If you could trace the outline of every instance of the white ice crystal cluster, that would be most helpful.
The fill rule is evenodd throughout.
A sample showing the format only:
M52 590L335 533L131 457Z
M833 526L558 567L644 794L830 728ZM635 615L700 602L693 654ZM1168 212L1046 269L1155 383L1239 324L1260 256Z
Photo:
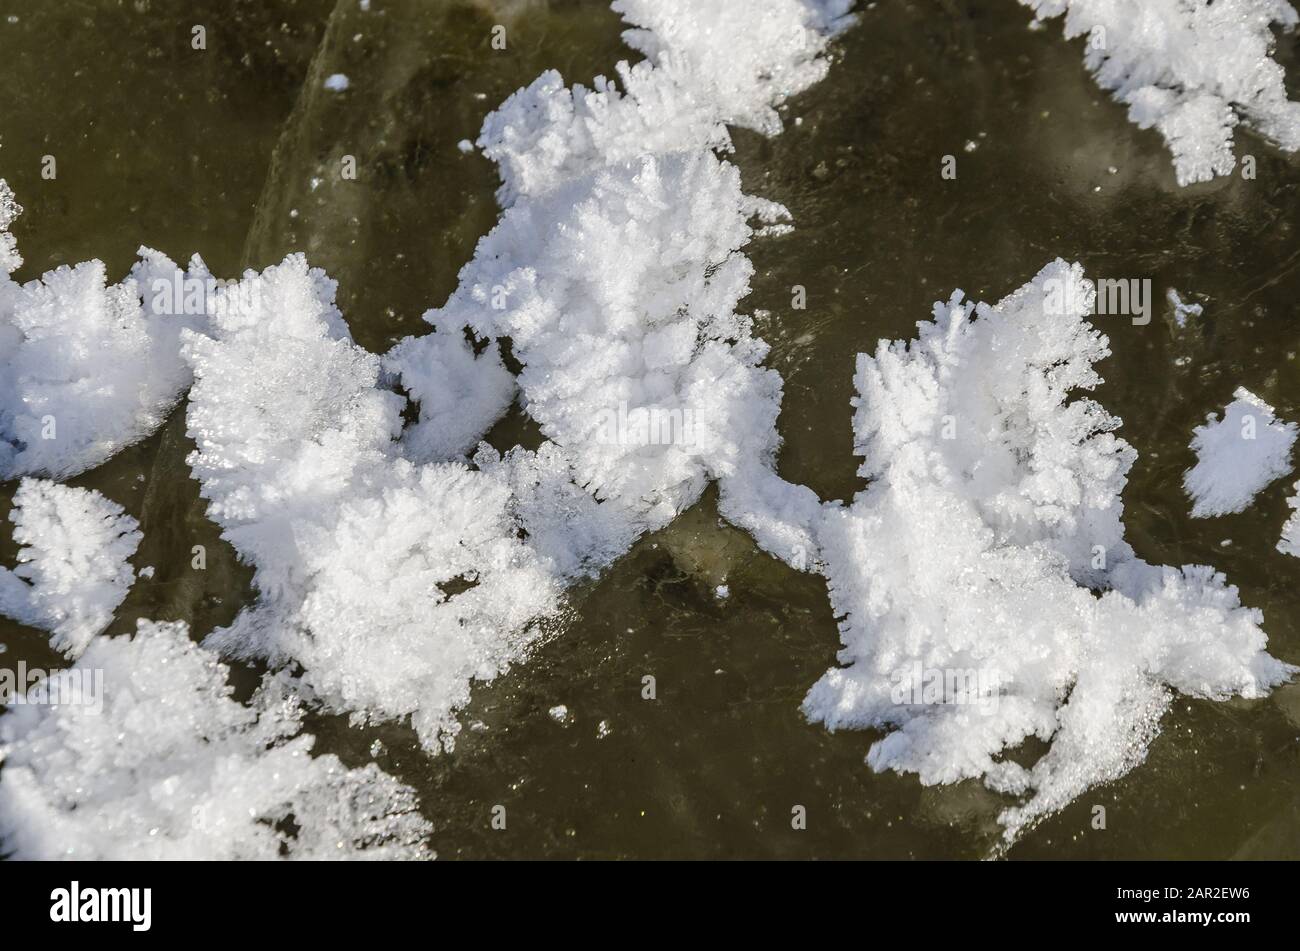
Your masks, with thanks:
M541 198L515 204L482 242L447 305L427 315L439 330L431 338L461 339L466 328L483 338L508 337L523 368L518 380L528 411L551 441L569 455L577 482L602 501L621 511L636 531L660 527L698 499L707 481L734 470L738 458L767 452L775 446L780 377L757 366L768 349L751 335L749 318L736 314L737 302L748 292L752 266L740 250L751 238L737 170L706 151L689 151L609 166L578 178Z
M1286 151L1300 149L1300 104L1287 100L1282 67L1271 58L1274 25L1290 31L1300 20L1288 0L1020 0L1041 20L1063 15L1066 37L1086 37L1085 61L1099 84L1129 108L1130 119L1142 128L1156 127L1172 152L1178 184L1185 185L1228 174L1234 169L1233 138L1235 126L1241 121Z
M828 39L849 22L850 0L711 0L706 2L619 0L613 5L633 27L624 37L648 59L617 68L624 89L598 78L594 90L565 86L557 73L546 73L487 118L478 144L500 167L505 214L461 273L459 286L445 305L424 315L437 332L403 341L385 362L420 407L420 418L402 437L408 455L423 462L461 457L515 399L515 386L502 366L496 341L506 338L523 369L517 380L519 399L549 440L538 455L517 449L500 459L481 449L474 461L529 494L514 499L528 531L565 577L597 572L642 532L662 526L698 499L708 481L749 473L784 493L790 489L771 472L782 383L778 375L759 366L768 349L735 307L748 292L752 266L742 251L754 234L750 222L783 219L785 208L742 193L737 170L714 154L729 148L727 123L775 134L782 127L774 107L826 75ZM447 387L430 368L477 379L473 387Z
M524 369L518 380L524 406L550 440L543 461L518 449L495 463L482 455L476 460L514 482L510 466L550 475L527 502L536 536L552 539L548 554L587 573L606 563L640 532L663 524L698 497L706 481L733 470L737 459L773 450L780 378L757 367L766 349L735 309L753 270L740 250L751 238L750 217L780 215L781 209L741 193L736 170L710 153L726 146L726 121L774 132L781 128L772 107L824 76L827 36L846 22L847 2L816 4L774 0L755 5L728 2L614 5L635 27L628 41L651 57L634 67L620 64L627 94L599 80L597 92L566 88L557 74L545 74L487 118L479 145L500 165L506 214L461 274L460 286L446 305L425 315L438 332L402 342L386 361L420 405L420 421L402 437L410 456L424 460L460 457L514 399L514 385L502 368L494 339L507 337ZM446 367L477 379L474 389L442 386L428 368ZM565 539L565 526L588 541L586 557ZM468 340L490 341L476 354Z
M1291 451L1297 436L1297 424L1275 419L1274 408L1243 387L1238 387L1220 419L1210 413L1205 424L1195 428L1191 446L1197 457L1197 463L1184 474L1184 486L1193 503L1193 517L1209 517L1245 511L1259 491L1291 471Z
M421 858L429 826L416 811L414 793L372 764L349 770L333 755L310 756L315 737L301 733L299 704L269 679L249 706L231 699L225 668L214 654L191 643L185 625L141 621L134 637L96 638L77 664L36 687L43 696L13 705L0 721L0 854L33 860Z
M1108 342L1084 320L1094 296L1079 267L1058 261L995 307L951 297L911 342L886 343L858 360L855 441L869 485L849 504L827 503L774 472L782 384L740 306L754 269L743 252L758 225L783 219L784 208L743 193L726 126L779 132L778 105L825 75L829 39L848 22L849 0L615 0L630 45L648 58L587 89L547 72L486 119L478 145L501 167L503 218L479 244L448 301L424 315L434 331L376 356L355 345L334 302L335 284L299 256L201 293L196 307L152 306L146 289L208 277L198 258L186 273L149 251L125 283L109 288L98 261L58 270L22 287L7 278L20 261L7 229L17 210L6 187L0 191L0 477L79 472L154 429L189 381L190 465L213 520L253 574L259 599L197 648L182 626L143 622L134 638L96 639L129 584L136 523L97 494L25 481L14 513L25 564L0 576L0 608L55 631L56 647L83 658L60 678L105 671L104 716L75 704L21 705L0 720L0 838L16 856L126 857L420 855L426 830L408 790L373 767L348 772L333 756L310 758L296 703L304 701L365 721L408 719L426 750L451 748L471 686L523 659L563 607L566 587L607 567L644 532L667 524L716 480L723 514L788 563L824 571L844 642L840 662L809 691L803 709L830 728L881 728L867 761L935 783L977 778L1020 801L1001 816L1009 839L1093 785L1118 777L1142 761L1174 690L1196 697L1259 696L1293 671L1267 654L1260 618L1212 568L1150 566L1125 543L1120 494L1135 452L1112 432L1120 422L1079 392L1094 388ZM1268 22L1294 23L1286 3L1027 0L1041 18L1067 13L1066 31L1106 37L1088 53L1097 79L1170 140L1182 182L1222 174L1237 114L1288 149L1300 144L1296 115L1269 54ZM541 447L497 452L481 440L516 401L543 432ZM232 701L216 652L277 667L251 706ZM1032 735L1050 745L1038 762L1021 766L1006 754ZM420 409L404 427L401 389ZM75 572L96 583L68 588Z
M1296 494L1287 499L1288 506L1292 509L1292 513L1284 524L1280 541L1277 546L1279 551L1300 558L1300 481L1293 486Z
M612 6L633 28L623 33L627 43L647 57L633 66L622 60L616 67L617 81L598 76L590 90L578 83L570 89L553 69L507 99L485 122L477 144L499 167L503 182L499 197L507 207L523 196L538 196L584 173L603 166L688 149L730 149L729 124L772 135L783 127L774 107L823 79L829 67L826 51L830 38L849 24L854 0L614 0Z
M158 427L189 384L189 374L178 354L179 333L203 320L203 293L188 294L192 307L184 307L188 288L205 288L211 276L197 257L185 273L161 253L144 248L130 275L122 284L108 285L104 263L95 260L53 269L37 280L19 284L9 276L22 263L9 228L19 211L8 185L0 179L0 480L37 474L63 478L97 466L123 448L147 436Z
M9 518L14 524L14 538L21 546L16 570L0 567L0 613L21 623L49 631L53 647L72 658L79 656L94 637L107 627L136 577L129 563L141 539L137 521L100 493L37 479L24 479L17 488Z
M709 111L708 123L666 126L650 101L608 92L599 120L575 119L572 94L548 74L487 120L483 139L501 166L510 208L479 246L448 303L426 315L436 332L401 342L381 360L353 345L333 302L333 286L298 257L245 280L238 297L254 307L228 308L222 291L211 304L210 332L187 334L184 353L196 376L187 419L198 449L190 460L213 519L256 574L261 601L208 641L229 654L300 666L303 686L328 707L364 718L410 718L426 747L450 746L459 727L454 718L474 679L489 679L525 653L573 580L599 572L646 530L660 527L698 499L707 482L774 453L780 377L757 366L767 350L736 310L753 269L740 250L751 239L750 217L776 212L741 192L738 171L712 154L725 120L778 130L772 106L824 75L826 35L843 24L847 2L620 4L638 30L629 40L655 58L636 74L657 84L659 106ZM478 441L518 396L548 439L537 451L516 448L502 456ZM420 405L420 419L400 434L402 398L381 388L391 374ZM523 369L517 379L505 367L498 341L506 338ZM548 87L570 110L541 108ZM713 56L725 46L731 66L723 70Z
M1295 670L1266 654L1261 612L1240 605L1236 588L1208 566L1157 567L1138 559L1123 537L1121 491L1136 453L1112 431L1120 422L1082 394L1101 382L1092 364L1108 354L1106 338L1085 321L1094 292L1079 266L1057 261L996 306L970 304L959 293L939 305L912 342L882 343L874 356L858 356L855 443L869 485L848 506L828 505L820 538L832 604L841 621L841 666L828 671L804 700L805 713L832 728L876 728L888 732L867 755L873 769L916 773L926 785L975 778L1022 800L1000 816L1008 839L1097 783L1115 779L1141 762L1174 690L1197 698L1258 697ZM1051 746L1031 767L1004 755L1032 735ZM1075 308L1063 314L1045 301L1064 287Z
M181 351L196 375L186 419L197 448L189 460L213 519L243 559L255 567L260 600L207 642L230 655L301 665L303 687L330 709L351 712L359 720L409 718L427 748L449 745L459 729L451 712L467 700L472 679L489 679L522 654L539 630L531 621L556 610L560 589L550 565L522 540L504 481L456 462L417 465L400 456L394 438L400 430L402 397L377 387L381 360L354 344L334 303L335 284L295 254L281 263L217 293L209 333L188 332ZM227 294L256 307L228 306Z
M1282 535L1277 547L1279 551L1300 558L1300 481L1293 486L1297 493L1287 499L1288 506L1292 509L1292 513L1283 526Z

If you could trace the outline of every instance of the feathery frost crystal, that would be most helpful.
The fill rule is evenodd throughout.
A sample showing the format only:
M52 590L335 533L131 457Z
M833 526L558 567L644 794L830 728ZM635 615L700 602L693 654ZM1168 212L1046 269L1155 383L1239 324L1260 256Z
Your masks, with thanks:
M136 577L129 563L142 537L136 520L98 492L36 479L23 479L17 490L9 517L15 526L14 538L21 546L16 570L0 567L0 613L27 625L50 631L52 646L71 658L79 656L94 637L107 627Z
M841 621L843 666L828 671L804 700L805 713L831 727L887 729L867 755L872 768L916 773L926 785L979 777L995 789L1024 798L1000 816L1008 839L1096 784L1119 777L1142 761L1173 689L1198 698L1259 697L1294 670L1266 654L1261 612L1240 606L1236 588L1208 566L1158 567L1139 560L1123 537L1121 490L1136 453L1112 432L1120 421L1078 393L1101 383L1092 365L1109 353L1106 339L1086 322L1094 292L1079 266L1057 261L996 306L968 304L959 291L936 308L913 342L881 343L874 357L859 355L854 443L870 485L847 506L828 505L820 539L832 604ZM1032 735L1051 743L1050 750L1028 769L1002 755ZM1077 309L1062 315L1044 299L1065 284ZM918 694L918 671L944 689Z
M499 195L502 205L513 205L520 197L544 194L564 182L601 166L684 149L731 149L728 123L773 136L783 128L774 107L823 79L830 65L825 55L830 37L850 24L853 0L615 0L611 7L635 28L624 32L624 41L647 57L631 67L625 60L616 65L617 82L598 76L590 90L580 84L567 88L558 72L549 70L487 117L477 144L499 166L503 182Z
M1197 463L1184 474L1184 486L1193 503L1192 516L1207 517L1244 511L1263 488L1291 471L1290 454L1297 435L1296 424L1275 420L1273 408L1245 388L1239 386L1220 420L1210 413L1205 424L1195 428L1191 446L1197 456Z
M134 637L98 638L73 668L53 674L44 688L52 695L98 697L103 709L81 702L15 704L0 721L0 849L15 858L43 860L424 858L428 825L415 810L415 794L372 764L349 771L334 755L310 756L315 737L300 733L300 706L269 677L249 706L231 700L224 667L213 654L191 643L185 625L141 621Z
M18 284L9 276L22 262L8 229L19 210L7 185L0 179L0 480L35 474L65 478L101 464L123 448L149 435L159 426L191 381L177 350L182 328L198 326L203 318L203 295L194 295L190 312L172 306L177 299L184 303L186 286L204 288L211 278L197 256L185 273L161 253L141 247L139 260L123 284L108 285L104 263L96 260L50 270L37 281ZM154 286L165 286L169 292L155 295Z
M1063 15L1066 38L1085 37L1085 62L1099 84L1129 108L1129 119L1142 128L1156 127L1172 152L1178 184L1185 185L1232 173L1236 162L1233 152L1234 127L1241 121L1285 151L1300 150L1300 104L1287 100L1282 67L1270 57L1273 46L1272 25L1291 31L1300 19L1288 0L1021 0L1041 20Z
M189 459L210 512L242 559L253 565L261 600L208 638L209 644L237 657L262 657L277 665L296 662L303 667L302 686L330 709L353 712L359 720L409 717L427 748L450 744L459 728L451 712L467 700L471 680L495 677L539 634L532 620L557 609L560 590L547 563L520 539L504 484L457 462L417 466L397 454L402 397L377 387L380 359L354 345L333 302L334 284L297 254L230 289L256 308L227 308L226 290L215 296L210 335L187 333L182 352L195 371L187 423L198 448Z

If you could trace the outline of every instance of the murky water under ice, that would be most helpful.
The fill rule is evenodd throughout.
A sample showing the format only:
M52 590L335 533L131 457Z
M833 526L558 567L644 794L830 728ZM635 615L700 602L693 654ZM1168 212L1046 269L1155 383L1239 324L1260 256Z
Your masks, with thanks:
M1291 420L1300 419L1300 162L1239 131L1238 152L1257 156L1259 176L1179 189L1159 136L1137 130L1084 72L1079 45L1064 42L1057 23L1035 32L1014 0L878 2L840 42L829 78L789 105L781 138L736 134L745 189L789 206L797 231L749 246L758 272L748 300L785 383L781 473L829 498L847 498L860 487L849 447L852 355L884 337L905 337L953 287L991 301L1018 287L1055 255L1083 261L1091 277L1151 277L1157 302L1150 326L1099 318L1113 345L1096 398L1126 421L1121 432L1141 453L1125 495L1129 541L1153 563L1213 563L1241 587L1244 602L1264 609L1273 654L1300 663L1300 562L1275 551L1291 479L1271 485L1245 514L1194 521L1180 486L1192 427L1246 384ZM59 264L100 256L120 280L143 242L182 260L197 250L222 277L301 249L340 282L339 303L359 344L377 352L422 327L421 311L444 301L476 241L497 219L494 166L456 147L506 95L550 66L584 82L626 56L618 18L599 1L373 0L368 14L353 0L0 0L0 169L27 210L15 228L29 278ZM319 748L360 764L380 738L380 765L417 787L441 857L978 857L990 853L1002 800L975 783L923 789L913 776L875 775L862 763L873 734L825 731L799 715L802 694L833 661L839 642L822 580L784 568L717 517L712 493L665 531L644 539L600 581L574 593L566 621L526 664L475 691L455 753L430 759L401 726L354 730L340 717L311 717ZM1300 686L1261 701L1176 701L1144 765L1045 821L1010 851L1013 857L1300 857ZM111 631L132 630L136 616L189 620L198 636L229 620L249 598L248 575L207 519L183 458L190 447L180 412L158 434L73 483L99 489L140 517L146 536L134 563L157 571L136 584ZM59 665L41 633L0 620L1 664ZM1179 330L1163 299L1168 286L1205 305L1204 317ZM500 447L537 437L516 413L491 434ZM1300 88L1300 44L1285 38L1277 56ZM348 154L359 156L358 182L322 175ZM507 831L490 830L489 809L499 802L510 812ZM323 78L340 71L352 79L344 94L322 89ZM488 31L507 24L509 50L491 51ZM190 569L191 545L208 546L208 570ZM958 156L957 180L939 179L942 155ZM190 49L192 25L207 26L208 50ZM808 288L808 309L790 309L793 284ZM792 805L808 808L808 829L791 830ZM40 178L44 154L58 156L58 179ZM1107 806L1107 830L1091 829L1092 805ZM658 700L641 700L643 675L656 676ZM12 483L0 485L0 518L8 513ZM0 560L15 555L7 530L0 533ZM565 725L547 715L559 703L571 712Z

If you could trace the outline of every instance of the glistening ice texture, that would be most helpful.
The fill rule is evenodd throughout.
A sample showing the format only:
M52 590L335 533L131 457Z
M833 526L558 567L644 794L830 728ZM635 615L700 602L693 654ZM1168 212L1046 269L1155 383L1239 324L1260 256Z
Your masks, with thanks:
M9 518L14 524L14 538L21 545L15 570L0 567L0 613L28 625L50 631L52 647L73 658L79 656L94 637L105 629L135 580L129 561L142 537L136 520L98 492L35 479L24 479L17 488Z
M270 681L248 707L231 699L224 664L189 640L185 625L141 622L134 637L98 638L73 668L53 674L43 689L63 703L15 703L0 722L0 849L19 860L423 858L428 824L417 815L413 793L371 764L349 771L333 754L312 758L313 736L300 733L299 705Z
M1092 365L1108 354L1107 340L1086 321L1095 294L1079 266L1057 261L996 306L968 304L959 292L936 308L914 341L887 343L858 359L854 446L870 485L847 506L828 506L820 538L832 604L841 621L841 663L811 688L804 712L832 728L874 728L888 731L867 755L873 769L916 773L926 785L976 778L1023 801L1000 816L1008 840L1097 783L1115 779L1142 762L1174 689L1197 698L1259 697L1295 670L1266 654L1261 612L1240 606L1236 589L1208 566L1156 567L1139 560L1123 537L1121 491L1136 453L1112 432L1120 421L1080 394L1101 382ZM1051 743L1048 752L1028 768L1003 756L1031 735ZM1045 303L1063 293L1076 309L1063 314Z
M19 284L9 276L22 262L8 229L19 210L7 185L0 180L0 480L35 474L63 478L92 468L158 428L191 379L178 354L178 339L182 328L197 326L203 320L204 294L189 293L190 307L184 307L188 290L211 279L199 258L184 273L164 255L141 247L139 261L123 284L108 285L104 263L96 260L50 270L40 280Z
M1219 420L1211 413L1204 425L1195 428L1191 444L1198 462L1184 474L1184 486L1193 503L1193 517L1208 517L1244 511L1262 488L1291 471L1290 454L1297 435L1296 424L1277 421L1272 407L1244 388L1239 387Z
M1063 15L1066 37L1085 37L1085 62L1099 84L1129 108L1130 119L1142 128L1156 127L1172 152L1178 184L1185 185L1228 174L1234 169L1233 130L1240 120L1287 152L1300 148L1300 104L1287 100L1283 70L1271 57L1274 23L1287 31L1297 26L1297 13L1286 0L1020 0L1041 20Z

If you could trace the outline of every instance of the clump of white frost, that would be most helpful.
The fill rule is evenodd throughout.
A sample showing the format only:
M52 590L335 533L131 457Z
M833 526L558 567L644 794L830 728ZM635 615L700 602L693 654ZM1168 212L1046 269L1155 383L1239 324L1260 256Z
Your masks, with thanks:
M464 457L476 447L483 434L508 411L516 396L517 388L514 376L504 367L498 345L495 341L484 344L480 353L460 334L449 331L418 338L406 338L384 356L385 367L401 374L402 385L420 407L420 420L406 428L403 437L406 455L416 461L447 461Z
M38 280L20 284L9 276L22 262L8 229L19 210L7 185L0 181L0 480L31 474L64 478L99 465L121 449L149 435L159 426L191 380L177 350L181 328L197 326L202 321L203 296L191 295L193 307L184 307L187 287L204 287L211 277L197 256L184 273L163 254L144 248L129 277L120 284L108 285L104 263L94 260L49 271ZM167 285L163 294L154 292L157 280Z
M565 181L600 166L683 149L731 149L728 123L772 135L782 130L775 106L820 81L830 67L825 53L831 36L849 24L852 0L619 0L611 5L634 27L623 34L626 42L648 58L636 64L617 63L615 82L598 76L590 90L580 84L568 89L557 72L549 70L487 117L477 144L500 168L503 185L498 195L505 206L523 196L543 194Z
M1225 407L1222 420L1210 413L1205 424L1196 428L1190 445L1197 456L1197 463L1184 474L1184 486L1193 503L1193 517L1216 516L1244 511L1263 488L1291 471L1290 454L1297 435L1297 425L1276 420L1272 407L1242 386L1234 392L1234 400Z
M601 571L644 530L661 526L698 498L708 480L765 464L775 451L780 377L758 366L767 349L735 310L753 269L740 250L752 235L749 219L775 220L784 209L741 193L738 172L708 151L725 144L725 120L779 130L773 106L824 75L827 35L846 24L847 0L714 1L707 4L619 5L639 30L632 41L656 60L627 70L628 94L571 92L549 73L486 122L482 142L502 167L508 213L482 242L447 305L425 315L437 332L398 344L382 362L420 406L420 417L396 444L402 399L382 389L381 361L352 344L333 302L333 285L298 258L246 278L238 312L219 293L211 307L211 334L189 334L184 354L196 374L188 419L198 450L190 459L213 518L255 573L262 599L209 641L229 653L302 666L302 685L328 706L365 718L409 717L427 747L451 744L472 679L489 679L524 653L569 582ZM536 452L516 448L503 456L479 445L471 469L460 464L517 395L549 439ZM506 369L496 341L507 337L523 370L516 382ZM731 65L723 70L714 56L725 49Z
M213 654L191 643L185 625L141 621L134 637L97 639L74 667L54 674L40 689L60 702L14 703L0 723L0 849L14 858L98 860L424 858L429 827L416 811L414 793L371 764L349 771L334 755L310 756L315 737L300 733L300 706L269 679L249 707L232 700L224 667Z
M493 342L507 337L523 370L518 380L521 403L551 441L537 453L480 451L474 461L514 487L514 509L536 545L566 578L592 574L618 556L640 532L661 526L697 499L710 478L723 480L725 514L757 530L765 544L785 545L795 536L810 544L807 528L772 525L788 513L750 515L739 501L760 497L776 508L817 508L813 493L782 481L772 472L781 386L779 376L759 366L768 349L736 310L753 269L743 252L756 218L766 235L789 214L779 205L741 193L737 171L710 152L729 149L728 122L773 135L782 128L775 107L825 76L829 38L850 23L851 0L710 0L706 2L618 0L613 6L634 27L624 37L648 59L616 67L622 89L600 77L592 90L566 87L557 73L548 71L486 118L478 145L500 166L505 216L481 243L447 304L424 315L437 333L404 341L385 360L420 406L420 419L402 436L406 454L417 462L459 457L505 410L513 397ZM475 387L448 386L443 380L478 377ZM466 338L490 342L476 354Z
M1287 152L1300 149L1300 104L1287 100L1282 67L1270 57L1274 41L1271 26L1292 30L1298 22L1296 11L1286 0L1021 0L1042 20L1063 14L1066 37L1086 37L1085 61L1099 84L1129 108L1130 119L1142 128L1158 128L1172 153L1178 184L1185 185L1228 174L1234 169L1233 130L1240 120Z
M187 333L182 353L196 373L187 418L197 449L188 459L213 517L242 559L254 566L260 601L208 640L228 654L302 666L302 685L329 708L353 713L359 720L409 718L427 748L449 745L459 729L452 712L467 700L472 679L490 679L521 655L539 633L532 620L556 610L561 589L552 564L521 540L507 484L459 463L414 464L398 454L402 398L378 387L380 359L353 344L334 302L334 283L295 255L215 296L210 335ZM256 307L228 306L227 294Z
M1287 504L1293 511L1284 525L1281 538L1277 546L1278 550L1293 556L1300 557L1300 481L1292 487L1297 493L1287 499Z
M508 208L497 227L481 241L449 302L426 316L439 332L403 343L390 361L407 384L440 357L440 341L461 341L466 329L484 338L509 337L522 368L518 381L528 411L546 436L569 455L576 482L605 503L619 507L639 530L660 527L698 498L708 480L733 472L739 461L774 449L780 377L758 366L768 348L750 334L750 319L734 310L748 290L753 267L740 250L752 237L737 170L703 150L615 165L576 179L544 197ZM417 438L435 418L414 427Z
M98 492L34 479L24 479L17 489L9 519L15 524L14 538L21 546L16 570L0 567L0 613L24 624L50 631L52 647L75 659L98 633L108 626L135 578L129 562L142 537L136 520Z
M1058 261L996 306L968 304L959 291L935 310L914 341L887 343L858 359L854 445L870 483L848 506L828 505L819 538L833 607L841 619L841 666L831 670L809 691L803 710L831 728L877 728L888 732L867 755L871 768L915 772L926 785L976 778L1023 801L1001 815L1008 840L1096 784L1117 778L1142 761L1173 689L1196 697L1260 696L1295 670L1265 653L1260 611L1240 606L1236 589L1210 567L1155 567L1138 559L1123 538L1121 491L1136 453L1112 431L1120 422L1081 394L1101 382L1092 365L1108 354L1106 339L1084 320L1095 294L1079 266ZM1049 752L1027 768L1004 755L1032 735L1050 743ZM1058 305L1063 287L1073 309L1062 314Z

